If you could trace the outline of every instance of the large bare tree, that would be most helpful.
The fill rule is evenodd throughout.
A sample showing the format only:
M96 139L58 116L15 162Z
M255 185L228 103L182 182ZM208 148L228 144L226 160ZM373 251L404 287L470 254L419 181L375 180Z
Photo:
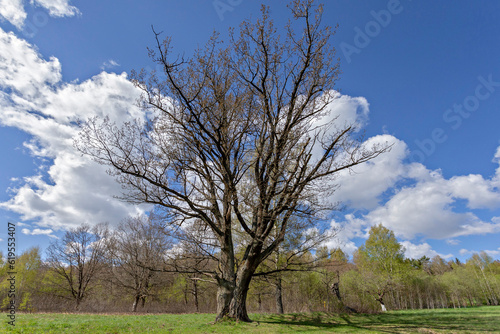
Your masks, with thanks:
M372 159L386 150L387 146L367 147L357 136L356 124L342 124L330 115L328 106L338 94L333 90L339 74L339 66L329 41L334 31L321 25L322 6L313 4L313 0L296 0L289 5L293 18L284 29L284 39L278 33L269 16L269 9L263 6L261 18L255 22L242 22L238 33L233 31L228 43L222 43L216 35L189 59L171 57L171 39L160 40L160 34L155 32L157 44L150 52L152 59L163 67L163 74L141 72L133 74L132 81L143 92L140 104L146 111L147 121L139 120L119 126L107 119L89 119L75 142L78 149L98 162L110 166L110 170L125 188L124 199L136 203L151 203L161 206L174 216L170 224L197 224L206 229L216 241L217 252L213 254L219 264L211 274L218 284L217 320L225 316L250 322L246 309L247 292L253 275L260 263L270 256L284 239L290 219L316 216L324 210L331 209L323 200L335 189L335 178L340 172Z

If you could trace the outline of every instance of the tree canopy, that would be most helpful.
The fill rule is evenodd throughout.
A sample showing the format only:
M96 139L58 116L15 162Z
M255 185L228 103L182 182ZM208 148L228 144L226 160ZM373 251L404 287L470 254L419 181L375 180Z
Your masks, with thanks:
M232 29L228 43L223 43L216 34L190 58L172 57L172 43L170 38L160 40L160 33L154 32L157 44L150 51L151 58L163 67L163 73L134 73L131 80L142 93L140 105L145 110L145 119L118 125L107 119L91 118L84 126L76 143L78 149L98 162L110 166L110 171L125 188L123 199L136 203L152 203L164 209L172 226L196 226L206 236L197 242L215 250L211 253L218 262L217 269L204 272L218 282L218 319L227 316L248 322L246 298L251 279L258 266L275 251L290 230L292 220L308 218L313 223L320 213L334 208L325 200L336 188L335 179L340 172L370 160L387 150L387 145L369 147L359 137L357 124L341 124L328 108L338 95L334 88L339 76L339 65L330 41L334 31L321 23L322 5L316 5L313 0L296 0L289 3L292 19L281 31L273 25L268 7L262 5L262 16L254 22L243 21L238 31ZM235 249L243 249L240 257Z

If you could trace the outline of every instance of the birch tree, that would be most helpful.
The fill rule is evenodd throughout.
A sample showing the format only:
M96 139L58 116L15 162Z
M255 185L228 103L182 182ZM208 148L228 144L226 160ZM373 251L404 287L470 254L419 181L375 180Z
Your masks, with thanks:
M394 232L380 224L376 226L372 226L369 232L369 237L364 244L360 246L354 255L354 260L366 282L367 292L373 295L376 301L380 303L381 311L386 311L384 298L389 291L393 288L400 278L401 274L405 269L404 254L404 248L396 239Z

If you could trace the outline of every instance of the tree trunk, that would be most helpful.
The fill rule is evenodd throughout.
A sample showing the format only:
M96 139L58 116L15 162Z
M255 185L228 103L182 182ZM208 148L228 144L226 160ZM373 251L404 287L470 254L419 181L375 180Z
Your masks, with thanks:
M216 321L218 321L229 315L229 307L231 300L233 296L234 286L232 282L222 279L218 279L217 298L217 314Z
M195 306L196 312L199 313L199 309L198 292L198 283L196 279L194 279L193 282L193 294Z
M284 312L282 296L282 281L281 277L278 277L276 283L275 295L276 301L276 312L279 314L283 314Z
M251 272L248 270L241 270L241 276L237 277L235 288L233 293L233 297L229 306L229 317L233 318L238 321L251 322L247 312L246 305L246 301L250 283L253 272Z
M81 298L76 298L75 311L78 312L80 310Z
M237 272L233 294L229 308L229 317L230 317L238 321L251 322L247 312L246 303L248 291L252 277L259 263L259 255L262 248L262 243L255 241L248 251L248 255L247 257L240 266Z
M234 254L231 233L226 232L220 240L221 246L221 250L219 262L220 274L216 277L218 286L217 291L217 314L216 321L220 321L225 317L230 315L230 305L233 298L235 287L235 273Z
M384 302L383 301L385 293L385 291L379 291L378 294L378 298L375 299L380 303L382 312L386 312L387 310Z
M334 293L338 300L338 301L342 303L342 298L340 292L339 283L336 282L331 285L331 289Z
M132 312L136 312L137 311L137 307L139 303L140 296L138 293L135 297L132 308Z
M489 305L498 305L498 301L496 297L496 295L491 287L487 278L484 272L484 268L482 267L480 267L481 272L484 279L487 290L489 294L488 301L489 301Z

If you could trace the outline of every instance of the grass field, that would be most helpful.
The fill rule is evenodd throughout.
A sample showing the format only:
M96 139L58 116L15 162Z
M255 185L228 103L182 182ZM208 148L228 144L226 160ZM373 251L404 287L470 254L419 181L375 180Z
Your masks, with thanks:
M215 314L191 314L175 315L171 314L149 315L107 315L85 314L16 314L16 327L7 324L7 314L0 314L3 318L0 330L4 333L85 333L95 334L106 333L264 333L399 333L500 333L500 307L482 307L461 309L416 310L410 311L393 311L382 314L372 315L345 315L318 313L277 315L267 314L252 314L253 323L237 323L230 321L214 324Z

